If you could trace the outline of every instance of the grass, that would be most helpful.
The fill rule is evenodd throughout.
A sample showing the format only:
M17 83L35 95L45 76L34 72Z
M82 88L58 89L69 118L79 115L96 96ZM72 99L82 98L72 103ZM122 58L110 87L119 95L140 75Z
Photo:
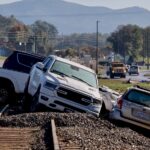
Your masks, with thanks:
M148 74L144 74L145 77L150 77L150 73L146 73Z
M6 58L7 57L1 56L0 55L0 60L5 60Z
M125 81L118 80L104 79L99 79L99 85L104 85L120 93L125 92L127 88L131 87L135 85L138 85L142 87L150 89L150 83L140 83L142 82L136 83L125 83Z

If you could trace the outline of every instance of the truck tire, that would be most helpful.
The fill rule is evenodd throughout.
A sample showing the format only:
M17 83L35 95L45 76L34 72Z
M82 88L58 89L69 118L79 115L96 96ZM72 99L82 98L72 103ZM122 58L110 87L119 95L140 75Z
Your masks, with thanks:
M16 100L15 98L15 94L14 89L13 89L11 84L8 84L4 82L0 84L0 104L3 104L1 105L6 104L14 104Z
M105 103L103 101L102 106L100 114L100 117L104 117L102 118L108 117L109 112L106 108Z
M114 76L111 72L110 74L110 78L114 78Z
M26 84L24 91L23 102L23 109L25 112L29 112L30 111L30 107L32 99L32 97L28 92L28 87L30 79L30 77L29 77Z
M40 88L38 88L37 92L36 92L31 101L30 110L30 112L35 112L38 108L39 104L38 100L40 92Z

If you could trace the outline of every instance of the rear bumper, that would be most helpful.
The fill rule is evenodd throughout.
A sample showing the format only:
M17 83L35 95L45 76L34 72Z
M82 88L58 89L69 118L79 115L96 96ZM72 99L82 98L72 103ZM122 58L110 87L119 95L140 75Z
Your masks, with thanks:
M139 72L134 71L130 71L132 72L129 72L129 74L135 74L139 75Z
M109 118L111 119L123 121L128 123L136 125L146 129L150 130L150 126L145 124L140 123L126 118L122 117L120 112L119 109L114 109L111 113L110 111Z

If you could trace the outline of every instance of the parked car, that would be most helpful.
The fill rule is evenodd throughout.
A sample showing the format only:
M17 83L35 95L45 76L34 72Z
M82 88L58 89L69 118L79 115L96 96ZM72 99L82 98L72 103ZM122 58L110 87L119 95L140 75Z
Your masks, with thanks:
M17 101L15 97L19 94L23 94L24 92L25 84L27 81L31 67L38 61L42 61L44 57L33 54L23 52L19 51L13 51L11 55L5 60L3 64L3 68L0 68L0 104L13 103Z
M131 65L128 72L130 76L131 75L134 74L139 75L139 66L137 65Z
M40 62L35 64L31 70L26 88L25 89L26 96L25 107L29 106L30 111L35 111L39 105L40 104L42 104L47 107L53 109L61 111L81 112L85 112L93 114L97 116L99 116L101 111L102 103L102 98L99 92L98 83L97 77L95 72L91 69L89 68L74 62L55 56L50 55L43 62L43 63Z
M142 88L138 86L137 87L133 87L128 89L118 100L117 103L113 109L113 110L110 114L110 118L112 119L119 120L133 124L147 129L150 129L150 90Z

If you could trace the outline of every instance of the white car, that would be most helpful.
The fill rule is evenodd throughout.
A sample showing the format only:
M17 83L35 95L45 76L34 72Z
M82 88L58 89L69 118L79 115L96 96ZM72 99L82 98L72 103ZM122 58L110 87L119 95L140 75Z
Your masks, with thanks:
M150 130L150 90L145 89L140 87L133 87L129 89L118 99L118 100L116 105L114 107L111 113L110 114L110 118L113 119L122 121L126 122L142 127Z
M128 72L130 76L131 75L134 74L139 75L139 66L135 65L131 65Z
M86 67L77 63L55 56L51 55L45 59L43 63L40 62L34 65L30 73L28 83L26 89L26 94L31 96L33 100L31 100L26 103L31 103L30 106L30 110L33 111L35 110L38 104L42 104L50 108L62 111L69 111L73 112L75 111L82 112L86 112L99 116L101 110L102 104L102 98L99 92L98 83L97 77L95 72L89 68Z

